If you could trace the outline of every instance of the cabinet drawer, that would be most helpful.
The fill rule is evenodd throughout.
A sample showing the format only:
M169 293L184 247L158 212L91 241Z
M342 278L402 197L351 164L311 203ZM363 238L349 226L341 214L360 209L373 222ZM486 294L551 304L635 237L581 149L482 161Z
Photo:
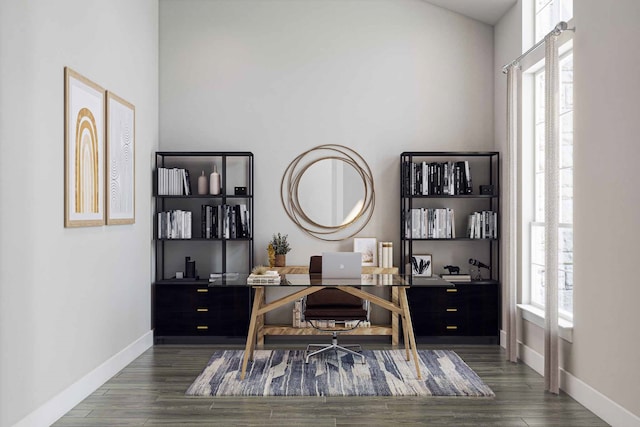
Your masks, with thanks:
M246 336L250 319L251 299L251 289L242 287L218 288L207 288L203 286L165 285L156 286L154 312L155 336L170 335L179 335Z
M495 284L457 284L455 288L413 288L408 290L408 296L415 336L498 336L500 312L499 297L499 286Z

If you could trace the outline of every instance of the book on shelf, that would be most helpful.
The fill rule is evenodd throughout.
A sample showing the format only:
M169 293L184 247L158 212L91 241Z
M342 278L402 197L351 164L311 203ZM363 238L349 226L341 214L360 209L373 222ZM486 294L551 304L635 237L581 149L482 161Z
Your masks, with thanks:
M439 276L446 281L455 282L470 282L472 277L468 274L443 274Z
M483 211L479 212L474 212L468 216L467 237L474 239L493 239L497 238L498 225L497 218L497 213L492 211Z
M157 226L158 224L157 234L159 239L192 239L192 214L190 211L176 210L171 210L173 211L158 212L157 217Z
M416 239L450 239L456 237L455 228L455 215L453 209L449 208L413 208L406 212L405 221L405 237Z
M262 275L250 274L247 279L247 284L280 284L281 279L280 275L264 274Z
M157 189L158 195L192 195L189 172L187 169L181 168L171 168L159 167L157 170Z
M242 238L250 238L250 214L246 204L228 205L210 205L206 204L201 206L201 238L212 239L223 238L227 239Z
M471 170L468 161L424 162L406 162L403 166L403 181L404 193L409 196L418 195L458 195L473 194L472 187Z

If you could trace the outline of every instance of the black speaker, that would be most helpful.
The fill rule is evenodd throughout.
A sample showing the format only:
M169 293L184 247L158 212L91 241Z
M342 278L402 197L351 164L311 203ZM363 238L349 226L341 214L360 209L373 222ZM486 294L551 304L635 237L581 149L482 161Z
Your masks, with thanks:
M247 188L245 187L235 187L234 190L234 194L237 195L247 195Z
M483 195L494 195L494 186L492 185L480 185L480 194Z

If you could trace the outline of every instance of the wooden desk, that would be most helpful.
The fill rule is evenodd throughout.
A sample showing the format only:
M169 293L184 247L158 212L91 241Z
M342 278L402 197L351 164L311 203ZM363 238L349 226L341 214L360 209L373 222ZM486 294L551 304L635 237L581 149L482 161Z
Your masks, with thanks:
M402 321L404 341L406 353L406 360L410 360L412 352L418 380L421 378L415 340L406 291L409 286L402 276L396 275L374 275L373 280L381 286L389 286L397 289L397 301L389 301L362 290L354 286L370 286L357 279L351 284L349 279L322 279L320 285L310 285L309 276L301 274L289 276L300 276L292 279L288 284L280 285L254 285L255 293L241 372L241 379L244 379L249 358L253 361L253 352L256 346L258 325L262 322L266 313L308 295L316 292L327 287L333 287L347 293L368 301L373 304L383 308L400 317ZM301 287L303 288L289 295L267 304L264 299L265 287L282 286Z
M257 326L257 344L260 348L264 346L266 336L298 336L323 335L326 334L311 327L301 328L290 325L276 324L264 324L264 315ZM390 336L393 347L399 345L399 318L398 314L391 312L391 325L372 325L368 327L357 328L341 334L345 335L376 336ZM293 274L309 274L309 270L308 266L286 266L284 267L272 267L269 269L278 271L280 275ZM398 274L398 267L387 268L368 266L362 266L362 274ZM395 286L391 288L391 302L398 305L398 292Z

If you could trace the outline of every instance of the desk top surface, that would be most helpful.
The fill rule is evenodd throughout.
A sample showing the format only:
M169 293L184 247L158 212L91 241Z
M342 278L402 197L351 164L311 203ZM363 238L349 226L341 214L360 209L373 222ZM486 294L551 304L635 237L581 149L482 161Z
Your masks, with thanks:
M424 277L396 274L363 274L357 279L323 278L321 274L292 274L280 275L279 283L269 283L274 280L273 276L261 276L257 279L251 280L247 274L240 274L212 279L208 283L208 287L249 287L262 286L266 287L301 286L348 286L371 287L397 286L402 287L428 287L432 286L441 287L455 287L455 284L447 281L436 275L429 277Z

